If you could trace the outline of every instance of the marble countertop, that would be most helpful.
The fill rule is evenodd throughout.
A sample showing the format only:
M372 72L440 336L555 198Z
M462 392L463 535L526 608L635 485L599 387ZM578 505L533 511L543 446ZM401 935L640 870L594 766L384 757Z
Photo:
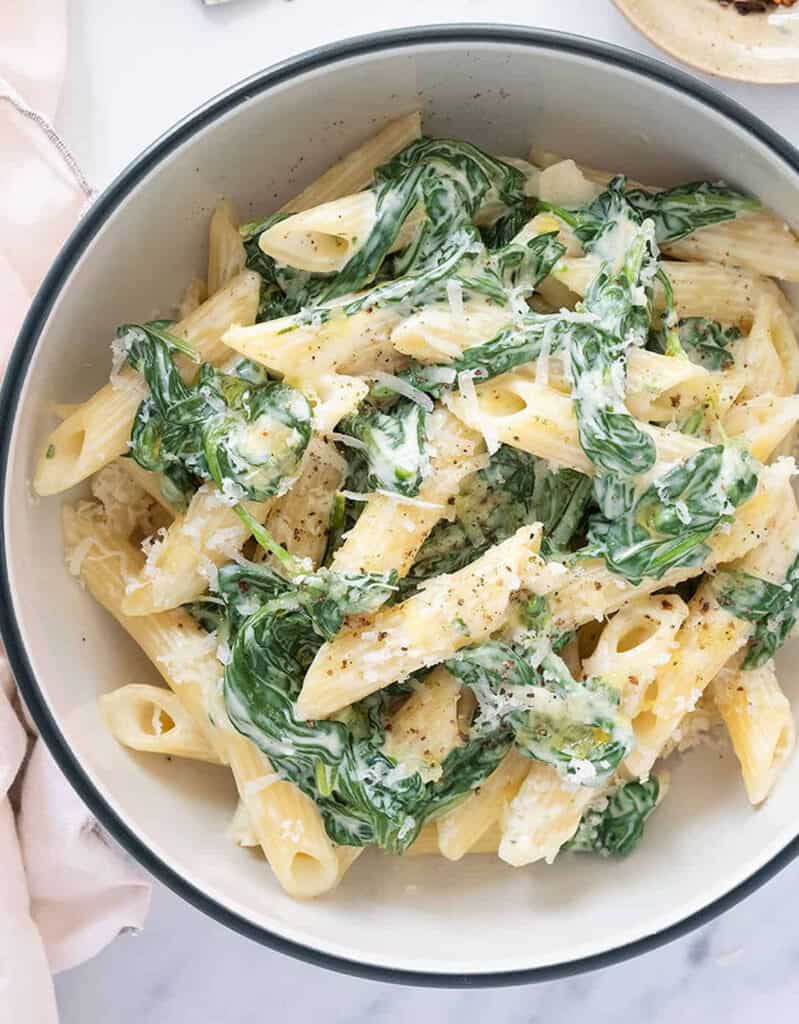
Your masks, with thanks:
M505 1024L561 1021L588 1011L593 1024L622 1021L750 1024L754 1019L794 1020L799 998L799 927L796 922L799 861L720 919L682 939L633 961L568 980L515 989L459 992L394 987L328 973L274 953L231 933L156 884L151 917L142 935L122 937L95 959L55 980L64 1024L206 1024L286 1017L300 1024L322 1017L331 1024L358 1022L408 1024L431 1019L469 1024L489 1019ZM243 0L227 6L205 7L197 0L73 0L71 7L71 51L58 127L91 181L102 188L136 153L191 109L233 82L278 60L338 37L405 25L453 21L490 21L533 25L576 32L663 57L629 26L608 0L405 0L401 4L358 0ZM799 145L799 87L758 87L712 81Z

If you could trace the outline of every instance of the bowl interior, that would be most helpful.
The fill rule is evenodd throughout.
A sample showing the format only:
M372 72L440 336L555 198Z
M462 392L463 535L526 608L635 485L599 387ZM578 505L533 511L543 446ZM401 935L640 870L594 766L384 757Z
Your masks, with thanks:
M96 710L96 696L127 682L156 681L156 673L126 636L77 584L64 567L58 522L61 499L33 500L29 484L39 446L54 422L50 403L80 401L108 379L109 343L116 323L170 313L189 279L203 270L208 215L220 195L233 197L245 220L275 208L388 119L420 106L428 133L468 138L499 154L524 156L533 143L654 182L720 176L758 194L796 226L799 222L799 174L743 127L685 92L626 67L548 43L532 45L488 34L483 42L434 39L353 52L241 92L219 115L164 149L155 165L117 185L117 200L59 289L23 381L10 448L5 503L5 538L14 615L43 699L88 780L116 813L156 856L217 903L280 936L364 965L460 975L541 968L613 949L672 925L725 893L775 856L799 831L799 762L794 759L766 807L749 809L731 752L696 751L674 766L672 792L649 824L646 842L625 862L564 856L555 866L515 870L488 856L471 856L454 865L436 857L399 860L371 852L360 860L335 894L317 903L298 904L285 897L260 859L234 846L224 835L234 807L234 787L226 770L139 755L121 748L107 735ZM789 649L782 657L783 681L796 694L798 682Z

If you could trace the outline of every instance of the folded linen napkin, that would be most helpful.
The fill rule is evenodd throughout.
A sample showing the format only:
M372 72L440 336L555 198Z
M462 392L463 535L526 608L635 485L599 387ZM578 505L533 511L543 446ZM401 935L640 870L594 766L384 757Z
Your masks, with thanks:
M141 927L148 910L151 889L144 873L106 838L71 788L26 720L7 663L0 650L0 1024L55 1024L57 1014L50 973L72 967L97 953L123 929ZM66 0L27 0L23 3L0 4L0 196L0 335L0 369L2 373L31 299L51 261L93 194L63 143L50 126L60 94L66 55Z

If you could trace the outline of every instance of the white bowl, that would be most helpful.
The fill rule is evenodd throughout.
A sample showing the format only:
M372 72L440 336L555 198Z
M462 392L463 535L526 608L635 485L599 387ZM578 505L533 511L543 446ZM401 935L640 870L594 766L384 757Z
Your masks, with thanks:
M48 403L82 400L109 376L109 342L116 324L168 311L193 273L201 271L209 210L220 195L232 195L245 215L272 210L389 118L421 106L429 133L468 138L497 153L524 155L531 143L655 181L722 177L758 194L787 218L799 223L799 153L743 110L680 72L630 53L586 40L517 28L465 26L424 28L363 38L316 50L257 75L187 118L135 161L101 196L62 251L33 304L6 376L0 440L5 490L0 604L3 632L13 669L46 743L76 789L110 833L158 878L218 920L272 947L344 971L414 983L469 985L528 981L598 966L645 950L705 921L751 891L799 852L799 761L793 760L772 798L757 813L748 808L733 756L696 751L675 767L671 794L651 820L642 846L625 862L567 856L554 866L515 870L493 858L474 855L455 865L436 858L395 859L369 852L334 894L316 903L298 904L283 895L265 865L224 837L235 797L230 776L223 770L133 754L110 739L97 714L96 696L123 683L152 679L151 665L64 569L58 521L59 499L33 501L29 485L36 453L52 422Z

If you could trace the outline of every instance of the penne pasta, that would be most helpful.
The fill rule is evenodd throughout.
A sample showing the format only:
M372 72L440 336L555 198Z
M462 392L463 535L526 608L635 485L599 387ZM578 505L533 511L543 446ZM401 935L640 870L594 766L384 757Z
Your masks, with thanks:
M397 355L390 342L390 331L400 322L400 314L394 308L372 307L349 316L335 311L319 326L303 323L298 316L286 317L249 326L234 326L222 337L227 346L284 378L288 383L312 386L320 377L336 373L365 372L368 368L391 372L398 367Z
M458 717L458 706L461 690L461 684L441 666L433 670L391 718L391 729L386 738L384 749L387 754L410 771L417 771L426 782L441 776L441 764L447 756L461 741Z
M296 556L309 559L315 567L322 562L326 546L330 516L336 492L340 490L346 473L346 464L332 442L314 436L308 446L301 475L289 491L271 503L264 523L275 540Z
M506 613L511 596L524 583L529 584L535 576L545 577L547 569L536 553L540 540L540 528L521 527L516 534L465 568L449 576L441 576L423 586L419 593L397 606L379 611L365 623L346 629L322 647L308 671L296 707L296 714L305 719L322 718L420 669L441 662L464 646L480 642L498 627Z
M351 195L366 187L372 180L375 169L392 158L406 146L421 137L421 118L418 111L413 111L390 122L378 132L322 174L319 178L281 208L283 213L297 213L341 197Z
M482 432L495 442L502 442L548 460L589 474L593 474L593 466L579 443L577 423L570 398L519 373L508 373L476 388L476 402L461 394L454 395L446 402L451 411L473 430ZM643 424L641 428L655 441L659 463L665 465L690 457L706 446L705 441L677 432Z
M214 295L233 280L245 269L246 255L239 229L238 217L234 205L228 200L223 200L217 206L212 216L209 229L209 242L207 284L208 295Z
M486 459L482 439L444 409L437 408L429 419L428 434L432 448L429 472L422 484L417 503L403 502L400 496L374 493L370 495L360 516L334 557L332 567L339 572L384 572L394 570L402 577L408 572L425 540L437 522L446 516L449 505L466 478L484 466Z
M789 702L779 685L773 665L769 663L756 669L723 668L712 683L713 700L728 730L736 756L740 764L744 783L750 802L755 806L767 798L787 760L794 750L796 741L795 723Z
M72 487L127 451L132 421L146 391L145 383L134 371L127 369L119 373L117 381L106 385L68 417L49 435L34 476L34 488L39 495L51 495ZM260 278L248 270L199 307L173 329L174 333L188 341L205 361L217 364L230 354L220 339L232 323L254 323L258 305ZM185 359L179 364L186 376L193 374L192 365Z
M108 532L98 518L96 508L85 504L76 510L65 505L63 516L65 541L73 569L94 596L142 648L205 737L220 761L231 767L254 832L280 884L291 894L299 898L317 896L333 887L339 879L339 862L313 802L289 783L278 779L257 747L233 731L220 704L222 666L216 657L216 640L180 609L147 616L127 616L122 609L125 580L136 574L141 557L133 547Z
M682 317L704 316L740 327L748 332L762 298L773 298L793 323L794 317L787 301L775 283L768 278L737 268L711 263L684 263L663 260L661 265L672 285L677 313ZM553 278L578 295L583 295L598 268L596 260L591 257L573 258L565 257L553 271ZM664 293L659 285L655 290L655 304L662 309L664 305Z
M167 689L145 684L129 684L100 697L99 704L105 723L112 735L122 744L138 751L188 758L216 764L222 763L204 734L200 731L189 713L174 693Z
M373 191L365 191L327 202L279 221L260 235L259 244L261 250L277 262L310 272L324 274L338 272L363 248L377 219L377 194ZM405 247L411 242L423 219L423 208L408 217L388 251L396 251Z
M441 854L449 860L457 861L472 850L492 830L501 822L507 808L530 770L530 763L513 748L489 777L482 783L480 787L455 808L437 820L438 844Z
M187 287L178 305L178 312L179 320L183 320L192 314L208 297L208 289L205 281L200 278L194 278Z
M685 714L692 710L704 691L725 665L748 641L753 631L753 623L737 617L720 605L710 582L704 582L690 603L690 613L677 638L678 648L669 664L659 671L644 702L644 709L633 722L637 745L625 762L632 775L645 776ZM795 530L799 517L795 502L786 482L778 492L781 498L775 518L775 527L763 543L732 564L733 568L758 576L767 573L774 579L782 580L795 558L799 543Z

